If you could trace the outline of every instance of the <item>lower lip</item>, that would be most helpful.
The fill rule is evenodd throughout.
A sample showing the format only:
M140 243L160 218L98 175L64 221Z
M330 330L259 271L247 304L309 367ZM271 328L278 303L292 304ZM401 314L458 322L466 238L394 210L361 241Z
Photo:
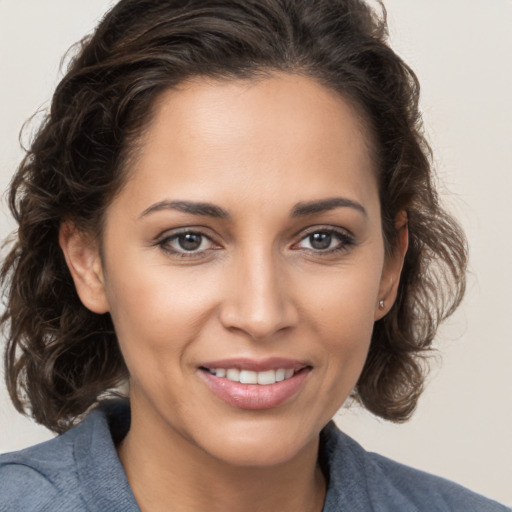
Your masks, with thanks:
M285 380L268 385L248 384L243 384L224 378L216 377L207 371L199 370L202 376L213 393L218 397L232 406L244 409L257 410L274 408L284 403L296 395L303 385L311 369L305 368Z

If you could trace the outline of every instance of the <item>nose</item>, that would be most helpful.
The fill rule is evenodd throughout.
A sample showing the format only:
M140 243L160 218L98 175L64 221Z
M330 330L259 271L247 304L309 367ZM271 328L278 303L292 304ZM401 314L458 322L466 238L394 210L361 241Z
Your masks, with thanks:
M227 292L221 305L220 312L220 321L227 330L241 331L253 339L260 340L266 339L281 331L288 329L297 324L299 316L293 297L290 280L286 273L275 257L262 251L255 252L251 255L241 255L229 276L229 281L226 285Z

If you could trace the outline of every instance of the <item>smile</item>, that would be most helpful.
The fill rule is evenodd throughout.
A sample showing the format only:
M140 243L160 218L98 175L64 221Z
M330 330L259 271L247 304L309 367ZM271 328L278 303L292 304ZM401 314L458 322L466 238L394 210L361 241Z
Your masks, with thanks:
M215 396L231 406L240 409L258 410L277 407L288 402L298 395L303 388L312 370L311 366L306 363L281 359L273 359L259 362L248 360L226 360L205 364L199 367L199 374L209 389Z
M294 369L289 369L281 368L274 370L273 369L262 371L241 370L234 368L218 368L214 369L206 369L214 376L221 378L225 378L231 381L243 384L248 384L269 385L286 380L292 377L295 373Z

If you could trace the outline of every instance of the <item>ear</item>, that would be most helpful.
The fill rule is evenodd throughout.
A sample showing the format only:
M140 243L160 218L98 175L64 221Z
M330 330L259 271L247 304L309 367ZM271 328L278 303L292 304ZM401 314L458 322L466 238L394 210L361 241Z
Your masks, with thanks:
M401 273L405 256L408 246L408 236L407 213L404 209L403 211L399 212L395 219L395 228L398 233L398 239L392 253L386 256L379 292L378 301L375 310L375 320L381 319L388 313L396 300Z
M94 313L102 314L109 311L109 305L105 291L105 283L100 253L97 240L93 237L79 230L74 223L67 221L61 224L59 232L59 242L78 294L83 305Z

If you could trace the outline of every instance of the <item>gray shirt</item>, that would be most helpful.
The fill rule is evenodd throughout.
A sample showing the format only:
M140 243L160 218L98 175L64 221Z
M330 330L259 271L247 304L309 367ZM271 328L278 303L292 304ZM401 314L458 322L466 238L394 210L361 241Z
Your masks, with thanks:
M93 411L76 427L49 441L21 451L0 455L0 512L38 511L59 512L89 511L106 512L113 511L134 512L139 510L114 446L127 434L130 422L130 413L127 403L109 400ZM405 466L373 453L368 453L353 440L343 433L331 422L322 430L319 457L328 485L323 512L511 512L507 508L451 482Z

